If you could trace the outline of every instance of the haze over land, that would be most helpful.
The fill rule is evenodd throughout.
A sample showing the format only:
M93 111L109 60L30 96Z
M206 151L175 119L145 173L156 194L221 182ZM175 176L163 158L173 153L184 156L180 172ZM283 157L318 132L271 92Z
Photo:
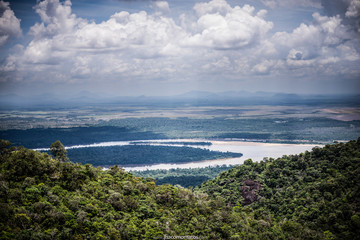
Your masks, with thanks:
M197 0L177 1L122 1L108 0L100 1L68 0L64 1L54 0L32 1L0 1L0 46L1 50L0 77L0 93L4 98L37 96L41 98L46 94L63 98L81 96L81 92L86 91L99 96L155 96L164 95L171 96L199 90L214 92L235 91L260 91L305 94L359 94L360 63L359 2L355 0L335 0L331 1L311 0L302 1L268 0L246 1L225 0L201 1Z

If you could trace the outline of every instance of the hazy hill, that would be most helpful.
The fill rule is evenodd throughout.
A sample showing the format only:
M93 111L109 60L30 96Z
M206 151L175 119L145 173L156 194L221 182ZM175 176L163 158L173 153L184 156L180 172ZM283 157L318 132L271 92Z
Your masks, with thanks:
M324 105L328 106L337 105L359 106L360 95L313 95L295 94L271 92L258 92L236 91L217 92L197 91L192 91L177 95L171 96L119 96L82 91L65 95L54 95L46 93L32 96L21 96L12 93L0 95L0 109L12 109L23 108L28 109L60 108L64 107L69 108L73 108L86 106L90 104L93 106L114 105L143 106L174 106L185 105L208 106L231 106L254 105Z

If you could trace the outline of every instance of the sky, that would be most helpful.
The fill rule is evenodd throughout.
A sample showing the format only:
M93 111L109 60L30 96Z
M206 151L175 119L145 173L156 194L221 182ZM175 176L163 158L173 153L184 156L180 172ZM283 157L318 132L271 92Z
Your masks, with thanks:
M70 96L84 91L106 96L170 96L192 91L224 92L229 91L258 91L306 94L360 94L360 0L182 0L160 1L136 0L9 0L0 0L0 95L13 94L24 96L48 94Z

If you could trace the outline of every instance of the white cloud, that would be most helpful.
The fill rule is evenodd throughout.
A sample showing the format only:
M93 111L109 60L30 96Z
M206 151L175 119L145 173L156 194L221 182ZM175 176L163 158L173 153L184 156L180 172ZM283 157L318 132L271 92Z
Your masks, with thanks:
M333 1L322 0L321 2L324 9L324 12L329 16L334 16L338 15L343 19L342 23L358 33L359 35L360 31L360 1L358 0L331 0Z
M288 57L287 55L287 59L296 60L302 60L303 58L303 54L302 52L295 49L291 49L289 52Z
M59 0L45 0L40 2L35 6L35 10L39 15L43 23L34 25L31 29L30 32L32 35L38 38L56 36L54 35L72 33L75 27L82 24L86 24L86 21L76 17L71 11L71 4L70 0L65 1L60 3Z
M268 60L266 59L257 64L252 68L252 72L256 73L257 74L269 74L272 69L277 63L275 60Z
M350 3L348 8L347 9L346 14L345 12L346 17L359 17L360 15L360 0L352 0Z
M224 0L213 0L207 3L206 2L198 3L194 6L194 9L199 17L200 17L206 14L217 14L226 15L232 9L230 5Z
M138 54L148 56L154 53L154 48L158 51L165 46L178 38L182 33L181 28L176 25L172 19L163 17L159 18L155 16L149 15L143 11L131 14L125 11L113 14L108 20L98 24L80 19L69 11L70 5L68 1L62 4L55 0L46 0L39 5L43 6L36 8L42 17L49 24L45 26L43 23L37 24L31 29L31 33L35 36L33 43L42 41L44 39L48 39L53 50L72 51L86 51L115 50L119 51L131 48L139 49ZM50 7L54 11L47 11ZM48 13L54 13L49 17ZM143 45L147 49L142 49ZM42 4L47 2L47 5Z
M178 19L172 18L168 2L156 1L152 2L153 14L143 11L131 13L126 11L116 12L105 20L98 23L77 17L72 11L70 1L42 0L34 9L41 16L41 21L30 28L30 42L10 55L0 70L4 72L13 72L14 78L32 81L77 83L98 82L102 84L137 82L137 81L153 83L162 79L169 81L194 81L194 79L218 80L220 75L222 80L230 79L235 82L242 78L263 77L267 75L277 79L279 75L309 77L323 74L330 77L339 73L352 77L360 76L360 70L354 66L360 61L359 40L350 26L346 24L340 15L330 16L323 16L318 13L313 14L313 21L309 23L302 23L291 32L278 32L271 35L270 31L273 27L273 23L266 19L267 11L256 9L250 5L232 6L224 0L214 0L204 3L199 3ZM356 15L356 5L348 3L349 16ZM298 4L311 5L306 1L299 1ZM276 1L278 5L286 1Z
M313 24L302 24L290 33L286 32L279 32L274 34L271 40L272 45L276 49L277 53L276 58L280 60L284 57L283 64L277 64L273 69L279 70L283 73L306 78L322 75L332 77L341 74L344 76L359 76L360 70L353 69L349 72L349 67L360 60L358 48L359 44L359 39L355 37L351 29L347 25L343 25L340 15L330 17L326 16L322 16L318 13L313 13Z
M87 77L91 80L95 75L108 74L114 78L115 73L122 73L128 76L136 75L140 73L146 74L145 70L152 69L145 67L146 59L177 55L180 53L178 41L185 33L171 18L161 17L157 15L149 15L143 11L131 14L125 11L113 14L109 19L98 24L76 17L71 11L71 1L60 2L56 0L44 0L35 7L37 13L41 16L42 22L34 25L30 30L33 39L22 51L12 55L8 59L18 70L34 72L58 71L62 72L60 80ZM160 3L159 7L163 9L166 4ZM46 76L39 76L39 79L46 79ZM140 63L135 59L145 59Z
M10 8L9 3L1 0L0 3L0 46L2 46L12 37L19 37L22 33L22 31L20 25L20 20L16 17L14 13Z
M328 48L333 48L335 46L341 45L348 41L351 37L347 28L341 24L341 20L339 16L331 17L322 16L318 13L313 13L313 23L309 25L302 24L291 33L283 32L278 32L272 37L272 41L277 47L279 51L285 51L290 54L287 56L293 56L296 48L300 54L301 52L301 59L323 58L330 57L328 54L339 54L337 53L331 53L324 51Z
M34 38L20 53L11 57L19 68L31 71L45 71L50 69L63 68L62 80L66 74L69 78L87 76L91 73L106 74L121 73L127 76L154 73L155 65L170 72L182 71L186 68L191 68L195 65L180 63L186 59L193 61L199 61L198 68L209 63L200 59L205 54L209 54L212 58L231 59L215 50L246 47L250 49L259 44L272 27L272 23L262 19L267 14L263 9L255 14L255 9L249 5L232 7L222 0L215 0L208 3L196 4L194 9L197 14L195 22L187 27L195 29L193 33L176 24L172 18L162 16L157 13L150 15L144 11L130 14L124 11L113 14L108 20L97 24L77 17L71 12L71 4L69 0L62 2L55 0L44 0L35 7L36 12L40 15L42 22L34 25L29 32ZM169 11L167 2L153 2L155 8L164 12ZM162 61L151 61L160 57L178 63L170 67ZM194 49L195 46L210 48L209 50Z
M322 7L323 7L325 11L329 16L333 16L337 15L344 16L351 18L354 17L358 17L360 13L360 1L358 0L334 0L330 1L326 0L321 0Z
M200 47L208 47L218 49L233 49L252 46L261 43L270 29L273 27L273 23L265 20L264 18L266 11L262 10L255 15L255 8L248 5L231 7L225 0L213 0L208 3L197 3L194 7L198 17L195 24L191 26L195 29L193 34L184 43L189 46Z
M219 72L220 68L223 71L233 71L231 59L230 61L229 57L223 56L219 59L213 59L213 61L202 66L203 69L207 71L214 72Z
M170 8L168 2L164 1L156 1L152 2L152 9L153 7L156 11L156 14L159 15L166 14L170 13Z

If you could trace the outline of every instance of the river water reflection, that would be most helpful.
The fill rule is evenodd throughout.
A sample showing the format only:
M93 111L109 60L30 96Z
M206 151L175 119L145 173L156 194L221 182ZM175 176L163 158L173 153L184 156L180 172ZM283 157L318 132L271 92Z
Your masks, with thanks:
M267 143L257 142L235 141L217 141L202 139L168 139L164 140L157 140L135 141L139 144L140 143L152 145L171 146L184 146L180 143L187 142L193 142L197 143L202 142L211 142L211 145L190 145L194 147L206 149L214 151L229 152L241 153L244 155L238 158L218 159L176 164L163 164L132 166L122 166L126 171L135 170L154 170L161 169L184 168L200 168L209 166L224 165L235 165L242 164L245 160L250 159L254 161L261 161L265 157L277 158L285 155L298 154L307 150L309 151L314 147L323 145L303 144L287 144ZM78 145L65 147L67 149L98 147L122 146L132 144L130 141L116 141L112 142L105 142L86 145ZM34 149L41 151L46 151L49 149ZM165 144L168 142L172 142L172 144Z
M233 165L242 164L245 160L250 159L254 161L261 161L264 157L268 157L277 158L285 155L298 154L302 152L309 151L316 146L320 146L322 145L304 144L286 144L268 143L254 142L232 141L222 141L200 140L180 140L158 140L152 141L155 146L156 142L167 141L165 142L174 141L181 141L179 142L190 141L198 142L203 141L210 142L213 144L210 146L191 146L196 147L207 149L214 151L231 152L241 153L244 155L239 158L219 159L215 160L210 160L198 162L193 162L177 164L159 164L148 166L124 167L125 171L136 170L153 170L160 169L183 168L195 168L220 165L226 164L227 165Z

